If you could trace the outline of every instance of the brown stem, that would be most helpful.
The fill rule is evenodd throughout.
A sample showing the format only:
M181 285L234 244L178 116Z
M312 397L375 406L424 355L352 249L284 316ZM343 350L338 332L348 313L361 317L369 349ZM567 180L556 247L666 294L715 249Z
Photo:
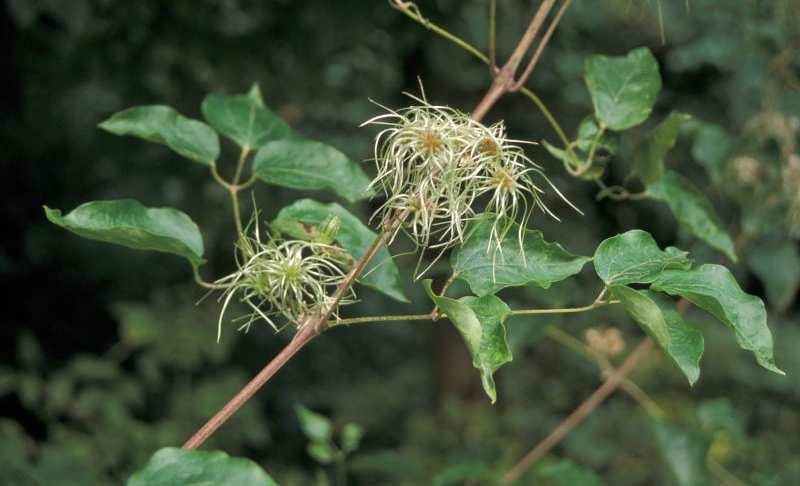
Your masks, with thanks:
M384 244L388 245L408 215L407 210L390 218L384 225L383 231L370 246L365 253L355 264L346 277L334 292L328 304L318 313L303 320L300 331L284 349L252 380L185 443L183 447L189 449L197 448L204 442L245 403L308 342L327 328L329 316L336 308L342 298ZM555 0L544 0L526 32L520 41L511 57L504 67L508 76L502 84L502 88L498 89L497 79L504 76L498 75L487 93L473 112L472 119L480 121L501 96L508 91L508 87L521 60L533 41ZM394 0L398 8L407 8L409 4L398 0Z
M188 440L183 445L183 449L195 449L201 445L244 404L288 361L306 344L318 334L313 326L305 326L299 331L285 348L270 361L268 365L264 368L220 410Z
M573 0L565 0L562 4L556 15L550 24L542 39L537 46L536 50L522 74L509 88L510 91L515 92L519 90L524 85L536 66L545 48L563 15L570 5Z
M649 337L644 339L626 359L618 369L608 376L604 383L566 418L544 439L509 470L502 478L502 483L512 483L518 479L535 463L543 457L573 429L579 424L601 403L619 387L626 377L653 347L653 341Z

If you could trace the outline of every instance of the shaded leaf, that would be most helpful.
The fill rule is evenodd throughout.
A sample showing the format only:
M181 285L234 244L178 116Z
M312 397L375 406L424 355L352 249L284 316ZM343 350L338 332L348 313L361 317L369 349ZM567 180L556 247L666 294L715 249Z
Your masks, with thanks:
M338 218L338 231L331 237L355 259L361 258L378 235L343 207L335 203L325 204L309 199L301 199L282 209L272 223L274 229L294 238L312 241L319 241L326 226L333 217ZM359 282L375 289L401 302L409 302L403 291L399 270L387 248L382 247L363 272Z
M351 203L369 196L368 191L370 180L359 165L331 146L318 142L297 137L269 142L256 153L253 163L253 171L258 178L268 183L291 188L309 190L331 190Z
M773 354L773 344L772 335L767 324L767 315L762 301L758 297L744 293L729 270L722 265L706 264L688 271L669 270L664 272L652 283L651 288L673 295L680 295L699 307L703 308L731 328L734 332L739 346L754 353L758 363L765 368L780 374L785 374L775 366Z
M664 159L669 150L674 146L680 130L684 123L690 120L692 116L678 112L673 112L645 136L634 157L634 171L642 180L646 184L654 184L664 174Z
M708 198L687 178L673 171L666 171L662 177L655 183L647 187L647 192L654 198L666 203L681 225L712 247L722 252L732 260L737 261L733 242L724 228Z
M694 141L691 152L694 159L701 163L715 183L719 181L726 161L733 151L735 145L732 136L719 125L699 121L695 124L694 133Z
M786 239L761 242L752 248L747 257L748 265L765 286L768 300L774 307L781 311L788 309L795 297L800 287L800 257L796 243L790 240Z
M686 252L673 247L669 247L662 251L649 233L641 230L633 230L604 240L598 246L594 256L593 263L598 276L608 285L624 285L632 283L650 283L663 271L669 269L689 269L692 263Z
M610 57L602 55L595 55L587 59L584 68L584 77L593 102L595 115L601 124L613 130L623 130L639 124L648 118L661 87L661 80L657 61L648 48L641 47L633 50L623 57Z
M185 257L194 265L202 264L204 251L202 237L196 224L185 214L173 208L147 208L137 201L128 199L122 200L95 201L82 204L65 216L58 210L44 207L47 218L53 223L86 238L122 245L134 249L160 251Z
M243 148L252 149L258 149L270 141L284 138L290 135L291 130L283 120L264 105L258 85L253 85L249 93L241 95L229 95L218 93L208 94L202 104L202 111L205 118L211 126L219 132L234 141Z
M449 465L435 476L432 482L433 486L451 486L475 483L478 484L485 484L481 481L486 481L490 484L496 483L496 473L485 463L474 460L469 460Z
M719 432L724 432L728 437L740 442L746 438L745 427L742 418L733 407L731 401L727 398L718 398L720 399L707 400L700 404L697 410L697 417L704 430L710 433L715 434Z
M316 442L328 442L331 440L333 428L330 420L326 417L298 404L295 407L295 411L303 431L310 440Z
M481 297L468 296L457 300L446 297L437 296L431 289L431 280L424 280L423 284L428 294L435 304L446 314L448 318L461 334L472 357L474 367L480 371L483 387L493 404L496 400L496 392L493 374L500 366L511 361L512 356L507 344L506 335L505 320L511 312L507 305L498 298L492 295Z
M209 451L187 450L171 447L159 449L150 459L144 468L135 473L127 482L127 486L168 486L224 484L228 486L277 486L276 482L254 462L245 458L230 457L226 453L219 451Z
M495 293L504 288L526 285L533 282L543 288L548 288L551 284L565 279L580 272L585 264L590 258L571 254L557 243L547 243L539 230L525 230L523 241L524 258L517 239L518 225L514 223L499 248L495 240L490 237L495 215L486 214L472 222L467 230L464 243L453 251L450 262L457 277L465 280L476 295L483 296Z
M584 152L588 155L594 142L597 137L599 129L593 116L587 116L580 123L578 129L578 134L575 142L578 149ZM596 151L601 149L611 154L616 153L618 148L618 141L614 133L604 132L598 141Z
M704 343L702 333L697 329L685 322L675 308L673 303L664 298L646 290L639 291L625 286L612 286L611 290L614 296L620 300L626 311L636 322L640 324L684 374L692 386L696 382L700 374L699 364L704 350Z
M149 141L163 144L186 158L205 165L213 165L219 155L219 140L215 131L203 122L185 117L172 108L164 105L150 105L130 108L114 114L98 126L115 135L132 135Z
M536 472L539 479L547 481L551 486L604 486L606 483L592 470L588 468L577 464L567 459L563 459L556 462L545 462L537 467Z
M659 450L675 479L677 484L681 486L702 486L710 484L706 463L710 442L708 438L701 434L691 430L683 429L663 421L653 422L653 428Z

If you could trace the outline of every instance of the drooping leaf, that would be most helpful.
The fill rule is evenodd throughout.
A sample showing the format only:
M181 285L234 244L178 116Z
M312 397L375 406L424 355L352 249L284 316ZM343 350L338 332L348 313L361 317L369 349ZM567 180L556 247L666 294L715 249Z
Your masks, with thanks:
M780 374L785 374L775 366L772 335L767 324L767 316L763 302L758 297L744 293L728 269L720 265L706 264L688 271L668 270L660 274L652 284L651 289L665 292L671 295L680 295L713 315L732 329L740 347L753 352L758 363L765 368Z
M361 258L375 239L377 235L346 209L335 203L325 204L309 199L301 199L282 209L272 223L273 228L291 237L311 241L318 241L325 226L334 217L338 219L338 230L332 238L355 259ZM382 247L363 272L360 283L371 287L401 302L409 302L404 293L399 270L387 248Z
M351 203L369 196L368 187L370 180L359 165L331 146L319 142L296 137L269 142L256 153L253 163L253 171L258 178L267 183L303 190L331 190Z
M768 301L780 311L786 310L792 303L800 287L800 257L796 243L788 239L761 242L753 247L747 258L748 265L758 277L766 289Z
M298 403L295 407L295 411L303 431L309 440L316 442L329 442L332 436L333 428L331 421L326 417L320 414L316 413Z
M611 287L612 294L620 300L626 311L636 322L640 324L684 374L692 386L699 377L700 371L699 364L704 348L703 334L697 329L685 322L675 308L673 303L653 292L645 290L639 291L626 286L616 285Z
M202 237L196 224L185 214L173 208L148 208L134 200L123 200L95 201L82 204L64 217L60 210L44 207L47 218L53 223L86 238L122 245L134 249L159 251L178 255L186 258L194 265L202 264L204 251Z
M610 57L602 55L595 55L586 60L584 71L584 77L593 102L595 115L598 121L610 129L619 131L638 125L648 118L661 87L661 79L656 59L647 48L638 48L621 57Z
M710 484L706 463L708 451L710 447L710 440L704 435L695 431L682 428L663 421L657 421L652 424L658 448L678 486L705 486Z
M208 451L188 450L171 447L167 447L159 450L152 456L144 468L133 474L127 482L127 486L175 486L224 484L228 486L277 486L276 482L254 462L245 458L231 457L221 451Z
M113 115L98 126L115 135L132 135L153 142L164 144L179 154L193 161L206 165L213 165L219 155L219 140L215 131L203 122L185 117L172 108L164 105L150 105L134 107L124 110Z
M732 260L737 262L733 241L725 230L708 198L687 178L668 169L656 183L648 186L647 191L654 198L666 203L681 225L712 247L722 252Z
M500 246L490 237L494 216L488 214L478 218L469 225L463 245L454 250L451 257L451 265L456 275L467 282L474 293L479 296L493 294L504 288L525 285L533 282L543 288L548 288L551 284L565 279L580 272L585 264L590 258L571 254L558 244L545 241L542 233L537 230L524 230L522 253L518 241L518 225L511 226L506 237Z
M634 171L642 180L646 184L653 184L664 174L664 159L668 151L674 146L681 128L684 123L691 119L690 115L677 112L673 112L649 133L648 133L638 148L634 157Z
M438 307L446 314L448 318L461 334L472 357L474 367L480 371L483 387L493 404L496 400L496 392L493 374L499 367L513 359L507 343L506 336L505 320L510 313L508 306L498 298L492 295L480 297L469 296L458 299L437 296L432 290L430 279L422 281L429 296Z
M643 230L632 230L602 241L596 250L593 261L595 269L599 277L608 285L626 285L632 283L651 283L660 272L669 269L687 269L691 267L691 260L686 252L673 247L669 247L662 251L651 235Z
M202 104L202 112L209 124L220 133L226 136L244 148L255 150L261 147L270 141L277 140L287 137L291 131L287 124L277 115L264 106L259 87L255 84L248 94L236 95L229 95L218 93L208 94Z

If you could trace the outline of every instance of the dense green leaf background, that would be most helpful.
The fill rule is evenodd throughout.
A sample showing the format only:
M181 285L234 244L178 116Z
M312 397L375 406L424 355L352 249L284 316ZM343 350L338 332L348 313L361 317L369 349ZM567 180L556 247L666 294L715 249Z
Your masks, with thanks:
M186 260L155 252L139 252L78 238L46 221L41 205L68 211L87 200L138 199L145 207L174 207L190 216L203 234L204 276L231 271L230 248L234 233L226 194L212 184L206 164L217 146L185 147L180 130L205 130L181 117L180 128L160 135L163 145L112 135L96 127L113 113L132 106L169 105L186 118L224 127L218 159L222 174L231 175L238 142L259 145L235 119L200 109L207 94L234 95L259 82L265 104L286 121L293 134L326 143L357 163L371 156L373 131L357 126L380 111L369 99L394 107L406 103L400 91L416 91L420 75L430 101L470 111L491 81L485 66L381 2L369 0L175 1L75 0L70 2L7 0L1 3L4 84L0 122L4 237L0 249L0 284L4 298L0 371L0 484L119 485L162 447L179 445L270 358L289 338L262 325L244 336L227 327L220 344L215 342L217 303L193 285ZM649 185L663 170L651 159L662 152L657 125L674 111L691 115L662 164L692 182L704 199L673 214L661 201L597 202L595 183L566 177L561 164L541 145L528 152L585 215L580 216L554 198L548 201L563 222L536 215L530 226L576 255L592 255L600 241L638 227L651 232L660 247L689 249L697 265L725 263L746 292L766 299L777 364L788 377L765 372L710 313L692 307L684 318L706 338L701 377L692 388L666 356L654 352L632 377L670 413L670 422L655 426L629 396L616 393L520 484L701 484L708 479L704 450L747 484L776 486L800 483L800 377L797 238L800 233L800 201L786 184L786 156L797 153L798 134L788 117L800 114L797 1L717 1L661 2L666 42L660 39L657 2L575 0L529 83L571 135L594 109L582 73L592 55L622 56L643 45L652 51L664 85L647 120L622 134L605 164L607 182L621 184L636 164ZM510 317L505 322L510 362L493 374L499 401L490 406L460 335L446 324L402 323L336 329L310 345L208 443L234 456L251 458L282 485L320 484L334 472L312 460L294 408L300 403L331 418L336 429L355 421L366 430L358 450L348 457L346 474L352 484L460 484L467 479L491 477L539 440L600 383L594 365L545 337L544 326L554 324L581 339L588 327L619 326L630 350L643 333L618 305L582 315L546 318ZM498 295L510 308L587 305L601 288L588 264L580 274L549 287L504 288ZM486 2L478 0L419 1L423 13L479 46L487 45ZM378 203L352 203L337 197L335 185L314 193L258 183L253 191L266 222L302 196L339 205L365 222ZM559 142L536 108L521 96L508 96L489 115L488 122L504 118L513 138ZM423 287L404 280L389 293L412 301L407 305L365 287L350 314L420 313L432 308ZM500 57L508 54L534 8L531 1L498 2ZM643 107L632 107L634 115L609 113L610 128L636 123ZM678 351L690 375L698 357L689 345ZM431 271L437 289L448 273L446 257ZM403 275L416 264L412 255L397 260ZM461 280L452 286L453 297L470 293ZM715 211L711 217L698 212L708 198ZM400 241L392 253L412 250Z

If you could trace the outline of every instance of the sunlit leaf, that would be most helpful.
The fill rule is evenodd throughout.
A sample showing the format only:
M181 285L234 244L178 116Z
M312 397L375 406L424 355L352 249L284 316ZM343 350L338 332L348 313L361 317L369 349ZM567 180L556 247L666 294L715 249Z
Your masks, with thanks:
M490 295L479 297L468 296L457 300L438 296L431 290L431 280L425 280L423 283L431 299L444 313L461 334L472 357L474 367L480 371L483 387L493 404L497 398L493 374L499 367L513 359L507 343L506 336L505 320L511 312L508 306L497 297Z
M135 473L127 482L127 486L172 486L224 484L228 486L277 486L276 482L254 462L245 458L230 457L226 453L219 451L208 451L188 450L171 447L158 450L150 459L144 468Z
M729 270L722 265L706 264L688 271L669 270L660 274L652 284L651 288L673 295L680 295L699 307L703 308L731 328L740 347L753 352L758 363L765 368L780 374L785 374L775 366L772 335L767 324L767 316L763 302L758 297L747 294L742 290Z
M253 161L253 171L258 178L267 183L303 190L330 190L350 202L354 202L369 196L368 187L370 180L359 165L331 146L319 142L296 137L269 142L257 152Z
M378 235L343 207L335 203L325 204L309 199L301 199L280 211L272 224L273 228L293 238L330 243L319 238L330 238L322 233L332 218L337 218L338 230L332 238L355 259L361 258ZM400 272L388 249L382 247L363 272L359 282L375 289L399 301L409 302L403 291Z
M647 134L638 148L634 157L634 171L642 180L646 184L653 184L664 174L664 159L669 150L675 145L680 130L684 123L691 119L689 115L677 112L673 112Z
M586 61L584 71L585 80L593 102L595 115L599 122L610 129L619 131L638 125L649 117L661 86L661 80L657 60L647 48L638 48L629 52L626 56L612 57L601 55L593 55Z
M465 280L476 295L481 296L495 293L504 288L525 285L533 282L543 288L548 288L551 284L565 279L580 272L584 265L590 258L571 254L558 244L545 241L542 233L537 230L524 230L522 253L518 241L518 225L513 223L500 247L490 236L495 216L487 214L470 223L463 245L452 252L451 261L454 273L460 278Z
M645 290L640 291L621 285L611 287L612 294L620 300L626 311L636 322L640 324L684 374L692 386L699 379L700 370L699 365L704 349L704 343L702 333L697 329L685 322L675 308L674 304L656 293Z
M330 443L326 442L320 442L312 441L307 445L306 450L310 457L321 464L330 464L335 459L335 453Z
M703 192L699 189L687 178L673 171L666 171L662 177L655 183L648 186L647 191L652 197L666 203L681 225L709 245L721 251L733 261L737 261L733 241L725 230L711 203Z
M350 422L345 424L342 428L340 436L341 438L341 444L342 450L346 453L350 453L358 449L362 438L364 434L364 430L360 425Z
M253 149L258 149L270 141L285 138L290 134L290 128L281 118L266 107L261 96L260 89L255 85L248 94L238 95L229 95L218 93L208 94L202 104L202 112L209 124L220 133L226 136L244 148Z
M122 245L134 249L159 251L183 256L196 265L202 264L204 251L202 237L196 224L185 214L173 208L148 208L134 200L123 200L95 201L83 204L63 217L60 210L44 207L47 218L55 224L86 238Z
M170 107L161 105L150 105L130 108L115 114L100 124L100 128L117 135L132 135L153 142L164 144L186 158L205 165L213 165L219 155L219 138L212 128L202 122L185 117Z
M624 285L632 283L650 283L663 271L669 269L687 269L691 267L691 260L686 252L673 247L669 247L662 251L651 235L643 230L632 230L627 232L607 239L600 243L594 255L593 263L598 276L608 285Z

